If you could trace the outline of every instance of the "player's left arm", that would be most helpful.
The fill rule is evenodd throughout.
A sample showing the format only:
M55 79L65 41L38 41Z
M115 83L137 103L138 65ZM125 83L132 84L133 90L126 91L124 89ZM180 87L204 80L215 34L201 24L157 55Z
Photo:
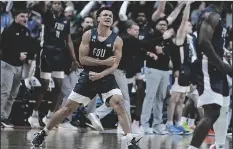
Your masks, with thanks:
M117 69L121 59L122 55L122 51L123 43L122 39L118 36L116 39L114 46L114 55L116 58L115 62L114 63L111 67L106 69L107 70L102 71L101 74L103 77L112 73Z
M79 65L78 61L77 60L75 55L73 43L71 37L70 33L69 35L68 33L68 39L67 40L68 44L68 48L72 61L72 69L77 69Z
M68 36L68 49L70 53L70 55L72 59L72 61L76 61L76 56L75 56L73 43L71 37L70 33Z
M193 1L188 1L186 4L186 6L183 12L183 16L181 24L177 32L176 39L176 45L179 46L184 44L185 39L187 35L185 32L186 32L187 25L189 18L190 10L190 6L192 2ZM180 48L180 52L181 64L185 63L184 62L184 51L183 47Z

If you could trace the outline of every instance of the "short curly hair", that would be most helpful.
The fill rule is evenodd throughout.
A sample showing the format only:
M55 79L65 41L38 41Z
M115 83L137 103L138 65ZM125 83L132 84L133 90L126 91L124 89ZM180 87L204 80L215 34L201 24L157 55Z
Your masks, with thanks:
M96 18L98 18L102 11L107 10L112 12L112 13L114 12L110 9L112 8L107 7L103 7L99 9L96 14Z

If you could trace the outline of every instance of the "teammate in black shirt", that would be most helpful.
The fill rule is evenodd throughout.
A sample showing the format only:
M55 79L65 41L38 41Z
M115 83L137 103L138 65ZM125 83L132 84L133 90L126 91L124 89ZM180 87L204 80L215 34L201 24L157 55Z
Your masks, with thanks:
M232 76L232 66L223 62L224 47L225 43L225 38L226 30L220 16L220 7L212 5L205 10L203 12L200 16L197 27L197 51L198 59L200 64L198 68L197 67L198 73L198 78L201 78L198 81L197 87L199 94L198 106L202 106L204 110L204 117L201 119L196 128L190 145L188 149L196 149L200 147L208 133L209 130L213 125L218 118L220 114L220 110L223 105L223 98L225 85L224 80L227 74L228 75ZM220 146L217 147L220 148Z
M43 130L36 135L32 142L34 146L40 146L44 140L49 131L55 126L57 122L63 119L76 109L81 103L86 106L89 102L97 93L102 94L105 102L108 106L112 106L118 115L119 121L126 135L126 139L132 139L130 124L130 120L124 107L124 103L122 98L122 94L118 87L113 74L112 74L117 68L121 59L123 42L122 42L121 38L111 31L110 28L113 22L113 15L112 11L108 8L102 7L97 13L97 17L98 25L97 29L93 29L88 31L84 33L80 47L79 51L79 55L80 61L84 68L83 72L80 75L78 82L69 97L67 102L65 106L54 114L49 122ZM140 148L134 142L131 146L136 149Z
M51 116L56 107L57 101L61 100L61 88L64 76L64 52L67 48L69 51L71 56L73 69L76 69L78 65L75 55L73 45L70 34L70 25L69 23L63 14L63 7L61 1L53 1L51 10L48 10L45 2L39 2L41 11L42 20L41 43L42 48L40 62L40 81L42 86L38 91L34 92L33 98L36 98L36 104L34 105L34 109L32 115L28 120L32 127L38 127L38 109L46 91L47 91L51 77L52 77L56 87L52 90L52 96L53 102L47 115L43 118L43 122L47 124L47 121ZM37 126L33 126L34 124Z
M183 12L183 17L175 39L174 42L180 54L180 68L179 70L175 72L175 80L173 86L172 84L171 93L171 99L169 103L168 110L167 130L171 133L173 134L190 133L189 130L185 130L182 125L181 122L182 111L186 93L190 92L189 91L190 79L189 80L191 59L190 50L187 41L187 35L191 33L192 33L192 26L190 22L188 21L190 12L190 8L191 2L187 2L185 8ZM173 119L175 113L176 115L176 126L173 125Z

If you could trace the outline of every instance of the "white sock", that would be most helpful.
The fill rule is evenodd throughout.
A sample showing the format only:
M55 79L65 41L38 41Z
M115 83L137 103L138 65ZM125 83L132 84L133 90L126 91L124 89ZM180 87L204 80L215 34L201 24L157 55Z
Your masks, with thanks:
M32 117L38 117L38 111L33 110Z
M51 117L52 116L54 112L51 112L49 109L47 116L47 117Z
M172 121L168 121L167 120L166 125L173 125L173 122Z
M181 126L182 125L181 121L177 121L179 122L175 122L176 126Z
M187 122L187 118L185 117L181 117L181 122L182 124L186 122Z
M232 114L232 109L229 109L228 116L228 128L230 125Z
M47 136L50 130L46 129L48 128L46 127L43 129L46 133Z
M195 147L190 145L188 148L189 149L199 149Z
M217 149L225 149L225 144L216 144L215 142L216 148Z
M220 145L225 145L225 144L227 133L228 128L227 123L228 107L221 107L220 114L219 118L217 120L214 124L213 126L215 134L215 139L216 147Z
M188 126L190 127L194 126L195 119L188 119Z

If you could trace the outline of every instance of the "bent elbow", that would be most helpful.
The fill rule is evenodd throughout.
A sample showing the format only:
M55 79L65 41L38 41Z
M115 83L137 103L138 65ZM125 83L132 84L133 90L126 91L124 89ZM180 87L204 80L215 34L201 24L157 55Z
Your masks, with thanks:
M85 58L82 56L83 57L79 56L79 60L81 64L81 65L85 65Z

